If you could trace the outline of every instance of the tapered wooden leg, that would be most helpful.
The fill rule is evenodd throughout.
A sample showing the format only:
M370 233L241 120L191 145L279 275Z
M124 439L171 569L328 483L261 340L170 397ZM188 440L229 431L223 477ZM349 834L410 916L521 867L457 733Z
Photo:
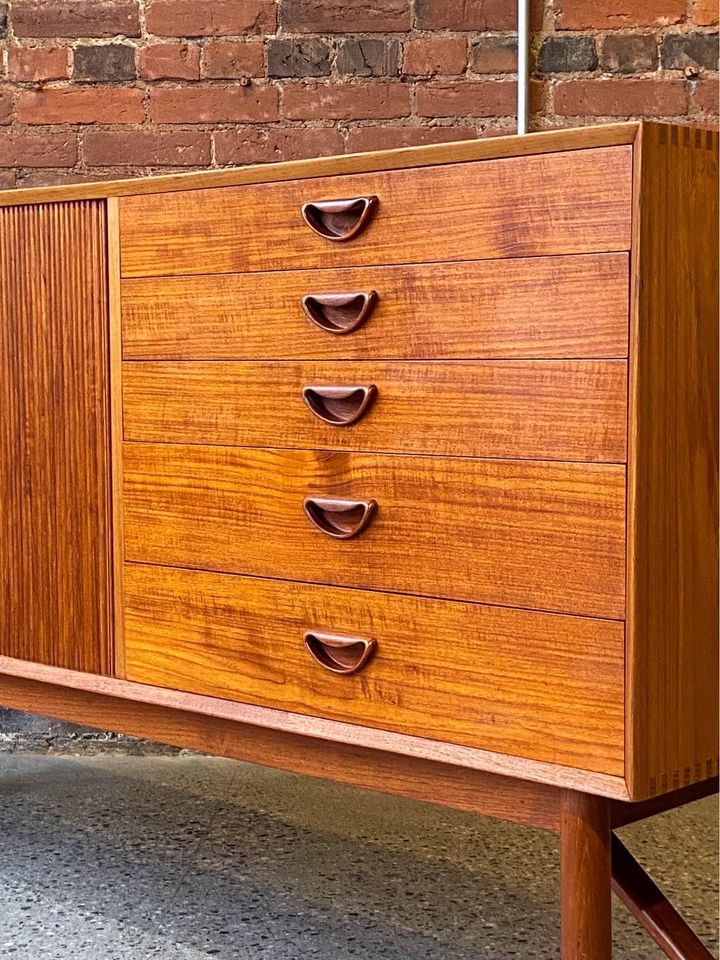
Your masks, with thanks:
M611 960L612 949L611 934L611 865L610 842L611 835L609 806L604 799L568 790L563 797L560 834L561 846L561 924L562 960Z

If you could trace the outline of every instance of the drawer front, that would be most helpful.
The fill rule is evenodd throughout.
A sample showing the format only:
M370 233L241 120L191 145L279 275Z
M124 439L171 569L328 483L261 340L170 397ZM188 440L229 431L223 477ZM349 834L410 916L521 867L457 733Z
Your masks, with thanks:
M375 173L171 193L120 199L122 273L126 277L236 272L448 260L481 259L626 250L630 249L631 199L631 146L615 147ZM316 233L300 215L304 203L378 197L378 208L363 230L346 242L336 243Z
M127 362L123 364L124 434L126 440L143 441L438 454L442 455L620 462L626 460L626 361L510 361L465 362L388 362L376 361L327 363L269 362Z
M122 324L123 352L126 359L354 359L579 358L627 357L628 340L629 265L627 253L297 271L188 277L129 279L122 281ZM328 307L320 301L329 294L374 294L378 295L364 321L349 333L339 332L361 319L364 300L357 296L344 307ZM320 325L307 316L302 305L307 296L318 298L309 302Z
M124 448L125 539L127 560L394 591L613 618L624 616L624 562L625 468L613 465L462 459L159 444L125 443ZM336 514L337 505L319 502L327 499L358 502L348 513ZM338 539L324 531L348 533L364 525L367 529L354 539ZM304 516L303 500L314 497L308 508L316 522ZM373 518L371 499L378 505Z
M616 775L623 774L623 626L618 623L435 600L130 564L125 567L125 616L127 675L130 680L368 726ZM356 673L332 673L307 650L303 637L309 630L321 638L324 632L376 642L375 654Z

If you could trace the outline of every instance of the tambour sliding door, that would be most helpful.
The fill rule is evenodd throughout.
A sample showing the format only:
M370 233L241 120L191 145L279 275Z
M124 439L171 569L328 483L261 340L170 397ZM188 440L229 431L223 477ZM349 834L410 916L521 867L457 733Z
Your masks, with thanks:
M0 654L77 670L110 674L113 667L110 610L110 537L107 230L104 200L4 207L0 209L0 561Z

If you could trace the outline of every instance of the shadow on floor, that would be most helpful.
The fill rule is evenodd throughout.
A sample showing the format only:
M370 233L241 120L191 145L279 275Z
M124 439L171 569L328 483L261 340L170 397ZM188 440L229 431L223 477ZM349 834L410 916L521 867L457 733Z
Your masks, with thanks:
M0 956L34 960L198 959L209 956L238 960L502 960L558 957L558 846L553 835L426 805L220 759L191 756L118 756L59 757L0 753ZM623 839L691 920L710 948L717 952L717 810L711 799L622 830ZM661 956L618 904L615 927L616 960L660 960Z

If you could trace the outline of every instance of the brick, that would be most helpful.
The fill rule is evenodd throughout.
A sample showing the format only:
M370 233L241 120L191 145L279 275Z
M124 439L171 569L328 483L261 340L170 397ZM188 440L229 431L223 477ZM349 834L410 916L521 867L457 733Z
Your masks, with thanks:
M601 64L604 71L619 73L649 72L656 70L658 63L658 54L656 38L653 34L611 34L606 37L603 43L601 54Z
M283 0L281 17L284 30L295 33L371 33L404 32L411 28L411 13L410 0Z
M80 124L108 123L116 124L140 123L144 120L143 93L139 90L127 88L50 88L40 91L21 91L19 99L17 114L20 121L29 124Z
M561 30L612 29L625 29L648 26L661 27L681 22L685 19L687 11L687 0L562 0L557 26Z
M360 40L351 39L343 41L340 47L336 62L338 71L341 75L373 77L390 76L396 76L399 71L399 45L397 41L388 41L377 39L365 38Z
M239 165L311 158L344 153L344 142L337 128L306 128L298 129L293 127L279 130L237 129L219 131L215 133L215 152L217 163L221 165Z
M57 47L52 48L38 47L29 48L13 47L8 50L8 74L10 79L19 82L35 82L60 79L67 79L69 75L69 48Z
M14 91L10 88L0 88L0 124L9 124L12 120L14 105Z
M445 29L466 31L511 30L516 28L516 6L507 0L452 0L416 0L417 26L421 29L428 30Z
M539 52L537 68L539 72L544 74L569 73L594 70L598 66L598 61L594 38L585 36L574 36L570 37L552 36L544 39Z
M160 165L150 168L146 167L142 168L127 166L128 167L102 167L92 168L92 175L93 181L108 181L147 176L149 172L153 175L161 175L163 174L174 175L178 173L178 168ZM87 174L85 178L87 181Z
M348 137L347 150L352 153L397 148L436 143L443 143L476 138L477 134L475 128L463 126L398 126L394 127L383 124L382 126L374 126L360 127L350 130Z
M261 77L265 73L263 46L262 41L244 41L219 40L207 42L203 50L203 76L209 78L220 78Z
M200 49L197 45L180 42L174 42L153 44L138 50L138 67L140 78L147 80L180 79L189 80L195 80L199 78L200 72Z
M210 135L200 131L157 131L137 130L121 131L93 130L85 134L83 144L84 161L91 166L153 166L192 167L208 165L211 161Z
M79 45L75 47L74 54L73 76L75 80L105 82L120 82L132 80L136 78L135 51L132 46L125 44L104 44L95 46L91 45Z
M87 174L72 170L56 168L29 168L17 172L17 187L29 188L65 185L88 181Z
M67 132L46 134L5 132L0 134L0 166L15 167L70 167L76 165L78 152L76 134Z
M511 135L516 134L516 125L507 120L503 120L498 122L490 121L486 123L479 135L480 139L489 139L495 137Z
M268 47L268 76L283 78L320 77L329 75L331 70L330 57L330 49L325 42L317 38L297 39L270 40Z
M135 0L14 0L12 7L12 25L16 37L100 38L121 35L128 37L140 37L139 3Z
M720 89L717 76L713 77L708 76L700 79L697 83L693 98L694 104L702 111L716 117L720 113L719 98Z
M151 168L145 167L126 166L110 167L96 167L90 168L91 176L93 182L98 182L147 176L148 174L157 175L166 174L175 176L178 172L178 168L159 165ZM81 178L83 182L88 182L89 176L86 171ZM188 172L186 167L184 172Z
M173 89L157 88L150 91L150 116L155 123L208 123L241 122L255 123L272 122L278 120L278 92L274 86L253 85L249 86L202 83Z
M7 3L0 3L0 39L4 39L7 35L8 11Z
M684 80L625 79L616 79L604 81L592 80L565 81L558 84L555 90L555 111L560 116L609 116L625 117L682 116L687 110L687 92Z
M342 119L379 119L408 116L410 112L409 86L399 82L356 82L344 84L288 84L283 91L283 104L285 118L298 120L309 119L335 120Z
M712 26L717 25L720 20L720 16L718 0L695 0L692 17L694 22L698 25L703 26Z
M548 81L531 78L529 86L529 108L531 116L544 116L547 112L547 95L551 85Z
M160 36L179 37L212 36L231 36L249 33L258 34L271 34L275 32L277 24L276 6L273 0L154 0L149 6L146 17L147 32Z
M427 117L477 117L510 116L516 111L516 85L512 82L481 80L475 81L467 80L454 83L434 83L419 87L417 91L417 115Z
M463 38L439 37L435 38L411 40L405 44L404 53L403 72L408 75L421 76L434 76L438 75L451 76L463 73L467 64L467 41Z
M510 0L416 0L417 27L426 30L489 31L517 30L517 5ZM544 11L544 0L531 0L531 25L534 30L539 30L542 26Z
M472 47L470 64L473 71L477 73L490 74L513 73L517 71L517 40L512 37L482 37Z
M688 67L696 67L712 70L718 70L718 33L691 32L693 33L671 34L665 36L661 45L661 62L663 67L667 69L684 69Z

